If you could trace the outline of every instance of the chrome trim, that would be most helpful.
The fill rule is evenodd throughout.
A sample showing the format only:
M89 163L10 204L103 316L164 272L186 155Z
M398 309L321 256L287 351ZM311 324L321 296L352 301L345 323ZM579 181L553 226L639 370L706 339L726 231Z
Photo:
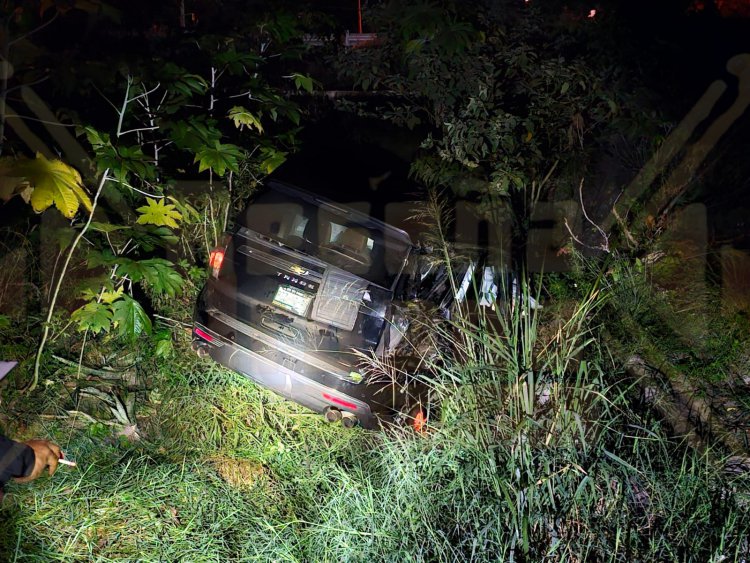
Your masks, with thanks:
M295 327L283 324L269 319L265 316L261 316L261 324L265 327L277 333L282 336L295 340L301 337L301 331ZM287 333L284 331L290 331Z
M266 345L276 349L300 361L313 367L345 381L355 384L351 379L348 372L345 372L336 366L318 358L310 355L284 342L262 332L214 308L209 308L206 312L228 326Z
M242 245L237 247L237 252L249 257L257 259L277 268L285 271L291 273L294 268L300 268L297 264L275 257L268 253L258 249L255 249L247 245ZM313 281L317 284L321 283L323 276L317 272L308 269L306 275L294 274L307 280Z
M291 369L242 346L223 337L218 337L226 341L233 349L232 356L238 353L245 354L262 362L272 368L277 369L286 377L288 381L292 378L304 379L304 385L308 385L315 388L321 392L320 401L330 403L321 394L327 393L343 400L350 401L358 406L357 412L366 415L371 415L372 410L367 403L342 392L340 390L329 387ZM202 330L207 328L203 325L196 323Z

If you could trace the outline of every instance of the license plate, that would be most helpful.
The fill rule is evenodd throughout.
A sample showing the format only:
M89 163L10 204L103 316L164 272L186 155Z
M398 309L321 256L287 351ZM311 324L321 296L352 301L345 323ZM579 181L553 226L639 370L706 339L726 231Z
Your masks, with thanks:
M306 316L312 298L311 294L290 286L282 285L278 289L273 300L273 304L300 316Z

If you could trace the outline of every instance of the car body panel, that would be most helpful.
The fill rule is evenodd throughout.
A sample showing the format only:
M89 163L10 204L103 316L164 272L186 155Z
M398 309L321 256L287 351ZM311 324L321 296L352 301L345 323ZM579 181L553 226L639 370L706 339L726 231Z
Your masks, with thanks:
M267 189L246 208L225 248L220 270L208 279L196 305L194 332L196 346L205 349L214 360L245 375L264 386L319 413L333 408L354 414L361 425L371 429L377 425L377 415L387 419L417 401L421 388L396 381L368 381L359 368L362 359L387 349L383 344L393 331L388 327L395 293L413 245L406 233L377 220L295 187L269 181Z

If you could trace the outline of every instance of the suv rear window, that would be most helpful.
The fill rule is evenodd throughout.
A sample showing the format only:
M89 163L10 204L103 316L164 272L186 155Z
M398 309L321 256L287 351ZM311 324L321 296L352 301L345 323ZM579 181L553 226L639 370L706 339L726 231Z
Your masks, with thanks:
M386 288L390 287L408 254L409 246L399 232L394 232L352 210L319 200L310 194L300 193L284 186L262 192L254 198L239 219L242 226L293 249L318 258L327 263Z

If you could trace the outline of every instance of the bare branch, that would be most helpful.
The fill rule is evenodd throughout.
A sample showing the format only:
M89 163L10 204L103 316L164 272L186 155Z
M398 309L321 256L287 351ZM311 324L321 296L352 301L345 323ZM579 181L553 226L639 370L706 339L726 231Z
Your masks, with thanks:
M118 133L118 136L121 136L132 133L139 133L139 132L155 130L159 129L159 127L157 126L149 126L151 127L147 127L137 128Z
M28 116L16 114L10 114L5 117L10 118L16 118L41 123L47 125L55 126L66 127L72 128L77 126L74 124L64 124L57 122L52 122Z
M18 90L25 87L30 87L44 82L51 77L47 75L39 79L28 83L26 83L17 85L7 89L6 93L9 94Z
M155 199L161 199L165 197L164 195L156 194L152 194L135 187L123 181L112 179L120 184L141 194Z
M60 11L56 11L52 17L47 21L35 28L24 34L23 34L8 42L8 48L16 43L21 41L38 32L45 28L55 21L59 15Z
M127 103L130 103L139 99L143 97L147 97L151 94L153 93L160 88L160 83L157 83L155 87L150 90L144 92L128 100L127 99Z
M594 226L602 237L603 243L597 246L593 246L586 244L577 237L573 232L568 223L567 218L564 219L564 223L567 230L573 240L580 245L586 248L600 250L607 253L610 253L609 242L609 236L601 227L590 218L586 210L582 194L583 178L579 185L579 194L580 206L583 214L588 223Z

